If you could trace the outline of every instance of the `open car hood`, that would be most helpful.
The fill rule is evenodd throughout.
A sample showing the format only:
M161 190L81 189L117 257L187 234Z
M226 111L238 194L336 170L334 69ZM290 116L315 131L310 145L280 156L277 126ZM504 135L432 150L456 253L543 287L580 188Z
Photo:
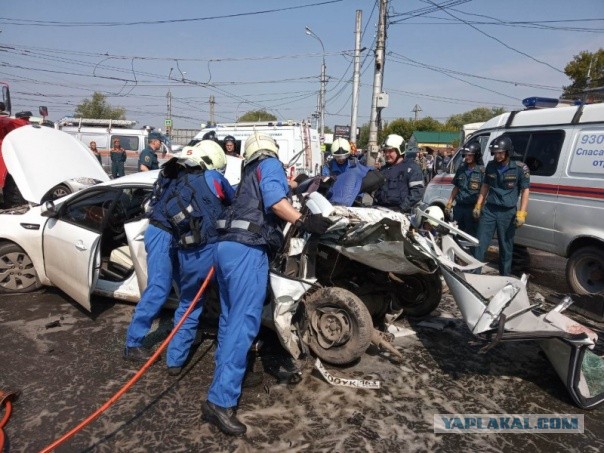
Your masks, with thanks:
M2 154L8 170L12 176L24 199L33 203L40 204L42 199L50 189L67 180L84 177L107 182L109 178L96 158L86 146L72 136L64 132L50 128L31 125L19 128L9 133L2 143Z

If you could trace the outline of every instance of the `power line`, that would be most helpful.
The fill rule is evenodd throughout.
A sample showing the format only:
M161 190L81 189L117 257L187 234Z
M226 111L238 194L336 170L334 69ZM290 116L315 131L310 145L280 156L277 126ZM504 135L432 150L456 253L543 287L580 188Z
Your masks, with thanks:
M87 22L45 21L18 19L0 17L0 21L6 24L19 26L64 27L111 27L141 25L151 25L181 23L207 21L221 19L228 19L237 17L250 16L307 8L342 2L344 0L331 0L322 2L275 9L262 10L244 13L238 13L226 15L213 16L197 18L173 19L146 21L114 22Z

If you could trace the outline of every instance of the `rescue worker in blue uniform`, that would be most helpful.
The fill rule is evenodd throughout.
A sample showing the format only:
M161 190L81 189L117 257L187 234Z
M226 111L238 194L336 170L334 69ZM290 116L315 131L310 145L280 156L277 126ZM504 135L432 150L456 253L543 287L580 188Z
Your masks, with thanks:
M111 168L112 176L114 179L125 175L125 171L124 167L127 156L126 152L121 146L120 139L116 137L113 141L113 147L110 151Z
M387 138L382 148L384 152L386 164L380 169L380 173L385 177L385 182L376 192L374 196L374 204L404 213L409 213L414 206L421 200L424 190L424 183L422 171L418 164L412 159L405 159L404 152L401 148L404 144L404 140L400 135L390 134Z
M480 142L472 141L464 146L461 150L464 160L457 170L453 179L453 183L454 187L446 204L445 213L448 217L453 219L461 230L475 237L478 225L478 223L473 217L473 209L476 204L484 178L485 169L482 163L482 155ZM453 210L453 202L455 202L455 206Z
M236 409L247 364L248 351L260 328L260 318L267 292L269 269L269 254L279 249L283 243L282 223L289 222L310 233L324 233L329 226L329 220L319 214L302 216L290 203L287 197L289 189L284 167L278 158L278 148L276 142L270 137L256 132L247 139L244 146L244 166L233 204L225 210L223 217L218 221L219 241L216 247L215 263L220 296L221 313L219 321L218 346L215 356L216 367L207 400L202 407L203 418L229 435L243 435L248 428L236 418Z
M350 143L343 138L336 138L331 146L331 153L333 157L330 161L325 164L322 170L322 176L334 176L336 177L345 172L350 164L354 165L356 163L357 159L351 155L351 150Z
M148 360L152 354L151 350L143 346L144 340L160 310L166 301L171 291L173 280L179 282L178 273L178 261L172 227L162 207L165 203L175 185L178 174L178 168L172 163L164 165L154 185L153 195L149 204L147 215L149 219L149 224L144 233L144 242L147 255L147 285L135 310L127 332L123 359L132 361L143 362Z
M510 159L514 152L513 142L509 136L504 134L494 139L488 147L494 158L486 167L484 180L473 213L474 218L479 220L477 235L479 243L475 250L475 258L483 262L488 247L495 231L497 231L499 250L499 272L503 277L511 274L513 246L515 231L524 224L526 219L529 194L530 174L528 167L523 163ZM520 196L520 209L517 209L517 204Z
M216 222L223 212L225 206L230 204L234 196L234 191L221 172L226 168L226 156L219 144L210 140L203 140L194 146L183 149L176 164L184 166L171 188L171 194L164 198L163 209L170 223L177 244L180 279L180 301L174 315L174 325L178 324L190 306L200 287L214 263L214 255L217 238ZM204 302L202 297L169 343L167 350L166 364L170 375L179 375L184 365L195 337Z
M148 135L148 145L140 154L138 162L138 167L139 171L144 171L155 170L159 168L158 158L156 153L161 147L162 139L162 135L157 132L150 132Z

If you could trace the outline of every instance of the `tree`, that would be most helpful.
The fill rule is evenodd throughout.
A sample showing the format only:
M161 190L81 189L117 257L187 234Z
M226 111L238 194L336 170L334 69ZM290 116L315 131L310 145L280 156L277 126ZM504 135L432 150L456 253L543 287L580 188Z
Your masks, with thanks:
M562 97L571 99L582 98L584 90L590 88L600 87L604 86L604 49L600 48L599 50L593 53L588 51L584 51L575 56L564 68L564 72L572 82L570 85L563 87L563 92ZM591 64L590 82L588 87L587 75Z
M482 122L484 122L492 118L505 112L504 107L496 107L490 108L484 107L480 107L469 111L449 117L446 123L447 128L451 131L459 131L464 124Z
M113 107L108 104L104 95L98 92L94 92L91 99L85 99L82 103L77 106L75 113L76 117L99 119L112 119L116 120L121 119L125 119L125 109L121 107Z
M236 122L247 122L268 121L273 121L278 120L276 116L270 113L265 110L258 110L252 111L247 112L238 118Z

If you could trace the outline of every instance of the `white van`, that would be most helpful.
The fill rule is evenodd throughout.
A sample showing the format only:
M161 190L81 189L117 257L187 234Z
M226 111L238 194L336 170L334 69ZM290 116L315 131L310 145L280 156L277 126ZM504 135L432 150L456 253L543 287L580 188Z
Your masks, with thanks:
M317 130L313 129L305 122L296 122L292 121L276 122L249 122L220 124L202 129L188 145L192 145L202 140L206 134L214 132L219 142L223 143L225 137L230 135L236 138L236 152L243 157L243 146L247 138L255 132L261 133L274 138L279 147L279 158L285 164L290 164L288 177L294 177L301 173L309 175L319 175L321 170L322 158L319 135Z
M121 147L126 150L127 156L125 167L126 174L138 172L138 160L140 152L147 147L147 137L152 128L145 127L138 129L133 128L137 122L128 120L91 119L83 118L65 118L56 123L57 128L77 138L88 147L91 141L95 141L102 158L102 166L109 174L111 170L110 152L114 139L119 139ZM165 138L166 143L162 145L162 151L157 155L161 163L174 156L167 151L171 149L169 140Z
M535 108L505 113L486 122L470 137L470 141L477 140L481 145L485 165L492 157L488 151L490 141L504 133L512 139L516 152L530 169L531 179L527 223L516 232L515 243L556 254L568 258L566 273L569 286L578 294L602 294L604 290L604 104L539 109ZM435 176L427 187L423 199L424 203L444 208L452 189L452 177L463 159L459 151L451 161L445 173ZM539 103L540 98L529 98L525 103Z

